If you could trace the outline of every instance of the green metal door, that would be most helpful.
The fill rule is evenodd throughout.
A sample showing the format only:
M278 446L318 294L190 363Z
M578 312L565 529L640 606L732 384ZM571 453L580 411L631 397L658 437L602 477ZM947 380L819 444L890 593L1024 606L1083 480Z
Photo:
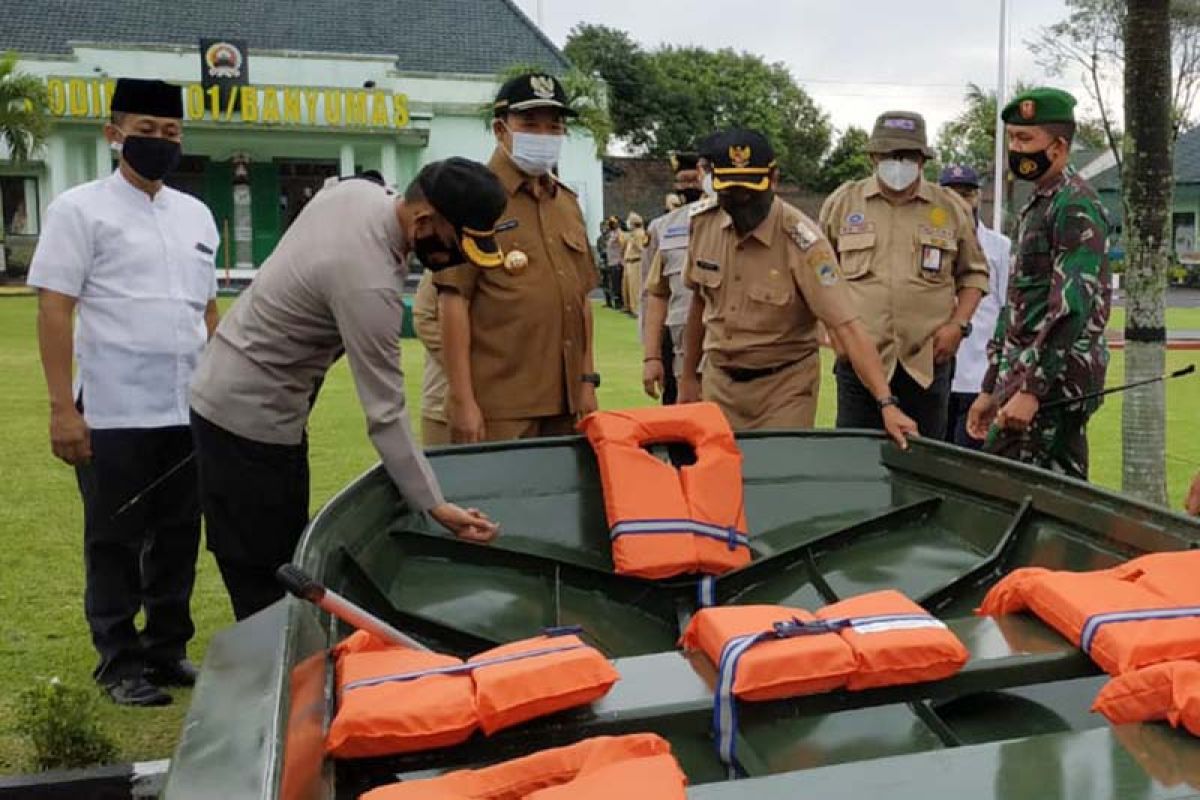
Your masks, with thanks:
M233 219L232 166L230 162L217 162L209 160L205 170L205 200L216 222L220 236L220 246L217 252L215 262L218 269L224 269L227 265L227 261L233 228Z
M265 162L250 164L251 198L251 209L253 229L252 252L255 265L260 266L272 252L281 235L280 188L278 168L274 163Z

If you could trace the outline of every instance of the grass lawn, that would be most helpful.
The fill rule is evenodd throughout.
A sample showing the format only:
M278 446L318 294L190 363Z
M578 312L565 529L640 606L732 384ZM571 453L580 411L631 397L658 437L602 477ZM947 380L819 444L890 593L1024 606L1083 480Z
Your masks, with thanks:
M1166 309L1166 324L1168 329L1183 330L1200 330L1200 308L1186 308L1178 307ZM1109 331L1123 331L1125 323L1125 309L1121 307L1113 307L1109 323Z
M35 677L56 676L86 686L95 662L82 612L81 510L72 471L53 458L48 447L46 401L34 335L35 301L31 298L4 298L0 300L0 373L4 380L4 423L0 428L0 606L0 773L26 770L28 755L22 740L5 725L14 696ZM314 510L341 487L376 461L344 362L333 369L311 422L311 454ZM599 307L596 316L597 362L604 379L599 402L608 409L648 403L640 388L641 359L633 322L626 316ZM123 709L104 703L103 722L118 740L121 761L169 757L191 696L188 690L175 690L175 704L162 709ZM1194 378L1168 384L1168 462L1171 502L1178 505L1200 457L1195 410L1200 407L1200 381ZM198 632L189 655L199 663L211 634L233 621L213 560L202 550L193 610ZM1120 398L1108 402L1091 424L1094 480L1114 488L1120 483ZM417 342L403 342L409 397L417 405L423 354ZM818 426L832 426L834 397L826 353L825 389L820 398ZM1176 310L1170 323L1200 329L1200 310ZM1198 357L1194 353L1169 353L1168 368L1176 369ZM1115 351L1110 374L1113 384L1123 379L1123 356Z

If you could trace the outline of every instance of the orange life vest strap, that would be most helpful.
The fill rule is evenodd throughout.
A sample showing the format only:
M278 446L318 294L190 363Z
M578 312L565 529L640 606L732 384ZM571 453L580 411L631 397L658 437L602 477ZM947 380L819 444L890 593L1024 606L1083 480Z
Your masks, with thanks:
M739 777L740 768L736 760L736 743L738 722L736 699L733 692L739 659L753 646L764 641L810 635L836 634L840 631L851 628L860 633L873 633L899 629L933 627L946 628L946 624L929 614L899 613L828 619L805 622L795 618L774 623L773 630L731 638L722 648L714 697L713 724L719 758L726 764L730 779Z
M744 532L740 531L734 526L725 527L688 519L643 519L641 520L623 520L612 527L610 537L613 541L623 535L655 535L688 533L726 542L729 550L735 550L740 547L749 548L749 536Z
M1107 624L1195 617L1200 617L1200 606L1184 606L1184 607L1118 611L1098 614L1088 617L1082 629L1080 639L1080 648L1090 656L1094 639L1101 627Z
M410 681L431 675L447 675L469 673L481 668L560 652L564 652L586 648L588 645L580 643L559 646L547 647L466 663L366 678L351 682L342 687L343 692L365 687L374 686L386 683ZM547 631L546 635L554 636L578 632L568 627Z

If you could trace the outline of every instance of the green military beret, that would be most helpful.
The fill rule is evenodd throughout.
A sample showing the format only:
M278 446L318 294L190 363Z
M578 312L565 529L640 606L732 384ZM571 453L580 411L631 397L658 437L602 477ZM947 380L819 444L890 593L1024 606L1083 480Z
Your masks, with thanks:
M1025 125L1029 126L1050 123L1065 123L1074 122L1073 110L1077 100L1064 90L1048 87L1038 87L1024 92L1018 95L1006 105L1002 113L1002 118L1005 123L1018 126Z

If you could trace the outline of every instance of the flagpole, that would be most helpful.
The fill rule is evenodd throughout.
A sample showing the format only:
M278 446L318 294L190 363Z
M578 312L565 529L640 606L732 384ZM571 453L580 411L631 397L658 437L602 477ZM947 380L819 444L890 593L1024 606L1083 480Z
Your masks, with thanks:
M1005 126L1001 115L1007 96L1007 66L1008 0L1000 0L999 50L997 87L996 92L996 104L993 199L993 230L1003 234L1004 212L1004 187L1007 169L1007 148L1005 138Z

